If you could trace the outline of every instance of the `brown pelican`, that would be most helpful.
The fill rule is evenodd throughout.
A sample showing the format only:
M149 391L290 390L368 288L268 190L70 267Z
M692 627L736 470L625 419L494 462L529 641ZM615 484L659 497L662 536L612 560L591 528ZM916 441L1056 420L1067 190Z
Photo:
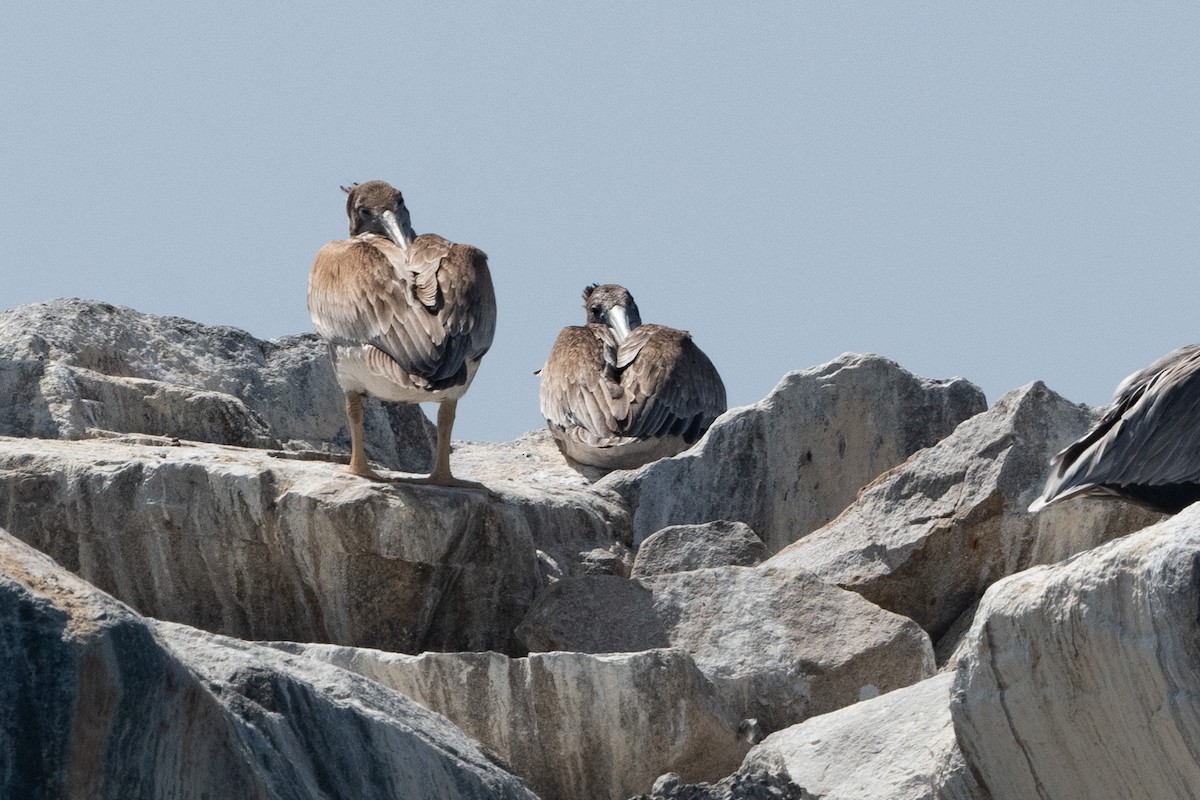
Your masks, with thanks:
M1052 471L1042 496L1029 507L1034 512L1048 504L1074 496L1120 497L1160 512L1176 513L1200 498L1200 345L1189 345L1169 353L1146 368L1126 378L1115 390L1114 399L1092 431L1052 458Z
M616 284L592 285L583 290L586 326L568 326L561 331L541 372L540 407L549 429L566 456L583 464L607 468L631 468L682 451L698 440L726 407L725 389L720 377L708 357L693 343L689 333L660 325L641 323L639 311L629 291Z
M308 307L318 333L328 341L340 387L345 391L352 446L349 473L379 480L368 464L363 445L363 396L369 394L382 400L407 403L438 402L436 466L426 481L437 485L478 486L452 477L449 464L450 438L458 399L465 393L493 339L497 309L485 253L470 245L454 244L435 234L415 235L401 193L385 182L376 180L346 188L350 238L328 243L317 254L308 283Z

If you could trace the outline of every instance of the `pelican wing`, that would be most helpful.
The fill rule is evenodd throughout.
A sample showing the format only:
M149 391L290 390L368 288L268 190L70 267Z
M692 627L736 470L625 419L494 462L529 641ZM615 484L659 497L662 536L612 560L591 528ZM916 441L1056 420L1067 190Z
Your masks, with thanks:
M485 254L472 246L452 244L441 237L425 234L414 239L406 253L385 237L369 235L329 243L319 251L310 275L308 295L309 309L319 334L336 345L371 345L386 354L402 371L436 389L460 384L467 379L466 360L481 357L491 345L495 324L495 301Z
M611 334L604 325L567 326L560 333L541 372L540 405L542 414L553 428L594 446L609 444L620 435L620 430L630 414L629 396L617 380L614 361L616 350Z
M621 383L632 396L633 408L629 421L622 430L623 435L640 438L679 434L689 445L697 440L726 408L726 394L722 380L708 357L696 346L687 332L659 325L645 324L634 329L618 349L616 363L621 372Z
M1173 351L1122 382L1105 414L1089 434L1056 455L1052 463L1054 468L1044 496L1048 500L1094 486L1159 486L1200 481L1200 345L1193 345Z

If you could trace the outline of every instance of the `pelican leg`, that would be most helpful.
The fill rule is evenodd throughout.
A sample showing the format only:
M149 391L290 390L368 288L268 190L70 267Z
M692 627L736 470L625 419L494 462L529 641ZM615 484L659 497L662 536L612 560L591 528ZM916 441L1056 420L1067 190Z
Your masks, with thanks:
M346 392L346 408L350 431L352 449L350 463L347 470L349 473L373 480L381 479L370 467L365 454L364 437L364 420L365 414L363 402L363 395L356 392Z
M439 404L436 429L437 435L437 447L434 471L429 476L429 482L440 485L449 485L453 479L450 468L451 437L453 424L456 417L457 400L446 400Z
M437 449L434 469L427 478L418 482L440 486L486 490L490 496L494 494L481 483L456 478L451 474L450 465L451 440L453 424L456 416L457 400L447 400L440 403L437 420Z

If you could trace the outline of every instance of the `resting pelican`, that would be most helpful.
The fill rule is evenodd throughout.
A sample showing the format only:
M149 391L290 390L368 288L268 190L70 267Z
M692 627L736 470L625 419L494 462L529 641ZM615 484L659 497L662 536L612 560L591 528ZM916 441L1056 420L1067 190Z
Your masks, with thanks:
M1200 344L1179 348L1124 380L1116 389L1113 401L1093 430L1052 458L1052 471L1042 496L1029 507L1033 512L1051 503L1075 496L1121 497L1161 513L1176 513L1200 498Z
M437 421L437 452L434 470L424 482L447 486L479 486L452 477L449 460L457 400L465 393L495 335L496 305L485 253L472 246L452 243L434 234L415 235L401 193L386 182L376 180L346 188L350 238L328 243L317 254L308 282L308 307L318 333L328 341L339 384L345 392L352 446L349 473L379 480L368 464L363 443L363 396L369 394L385 401L411 403L440 402Z
M642 324L636 303L628 290L616 284L592 285L583 290L586 326L568 326L561 331L541 372L540 407L549 429L566 456L582 464L608 468L630 468L680 452L698 440L726 407L726 392L720 377L708 357L694 344L689 333L660 325Z

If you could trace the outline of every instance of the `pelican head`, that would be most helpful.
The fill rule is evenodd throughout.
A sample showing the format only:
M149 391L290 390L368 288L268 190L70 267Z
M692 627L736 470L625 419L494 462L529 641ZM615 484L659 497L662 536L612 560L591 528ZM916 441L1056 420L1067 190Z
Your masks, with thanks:
M385 236L406 252L409 245L415 237L411 224L410 216L400 191L380 179L341 188L348 193L347 206L350 236L372 233Z
M622 286L616 284L591 285L583 291L584 304L588 324L605 324L613 331L618 343L624 341L632 329L638 327L641 323L639 310L630 292Z

